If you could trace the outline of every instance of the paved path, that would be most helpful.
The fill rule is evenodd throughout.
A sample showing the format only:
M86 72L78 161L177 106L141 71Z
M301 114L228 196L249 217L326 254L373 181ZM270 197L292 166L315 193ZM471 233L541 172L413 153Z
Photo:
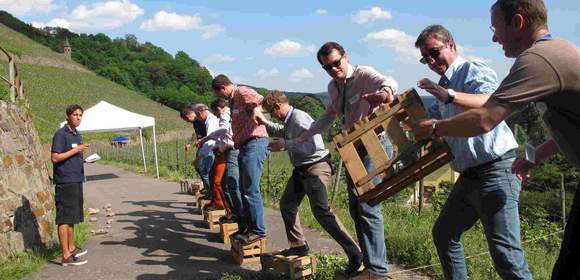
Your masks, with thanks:
M222 244L219 239L219 230L208 230L203 222L203 218L194 211L192 196L180 193L179 184L155 179L106 165L92 164L86 167L88 181L85 185L85 199L86 207L99 208L98 221L89 223L93 230L105 227L104 205L110 203L116 215L108 234L94 237L86 243L88 264L78 267L62 267L55 263L51 263L38 272L24 279L101 279L105 280L130 279L152 280L163 279L218 279L223 273L234 272L249 275L260 269L259 264L246 264L241 267L233 262L227 245ZM266 209L265 216L269 232L268 243L268 251L287 247L282 221L278 211ZM323 237L316 230L307 230L306 235L314 252L341 253L340 247L333 241ZM425 279L422 277L401 278L397 275L397 279Z

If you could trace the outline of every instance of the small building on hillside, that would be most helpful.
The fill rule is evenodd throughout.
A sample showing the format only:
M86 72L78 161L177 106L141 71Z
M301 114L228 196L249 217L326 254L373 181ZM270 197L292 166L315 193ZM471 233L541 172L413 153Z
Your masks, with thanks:
M65 38L65 40L63 44L63 54L67 59L72 60L71 54L72 52L72 48L68 39L69 38Z

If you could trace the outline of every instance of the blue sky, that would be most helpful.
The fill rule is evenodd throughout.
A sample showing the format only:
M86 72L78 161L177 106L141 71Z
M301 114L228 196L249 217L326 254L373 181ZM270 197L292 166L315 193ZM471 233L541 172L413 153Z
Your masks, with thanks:
M486 61L503 79L513 61L504 58L501 47L491 41L489 8L494 1L348 1L230 1L223 0L201 1L148 1L126 0L77 1L55 0L0 0L0 8L9 11L21 19L37 26L56 25L66 27L76 32L93 33L102 32L113 38L135 33L140 42L150 41L172 53L182 50L207 67L214 74L224 73L231 77L234 82L280 90L314 92L325 91L329 77L320 67L315 57L316 50L326 41L335 41L344 45L352 64L371 65L381 73L396 78L402 90L415 86L416 81L424 77L436 78L434 74L418 61L419 53L413 46L416 37L425 26L436 23L444 25L451 31L464 57ZM576 0L547 1L550 29L554 35L565 38L580 46L580 1Z

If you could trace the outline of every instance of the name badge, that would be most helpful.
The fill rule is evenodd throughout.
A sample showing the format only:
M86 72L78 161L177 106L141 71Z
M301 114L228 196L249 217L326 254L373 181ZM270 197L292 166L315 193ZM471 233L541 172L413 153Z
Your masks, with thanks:
M351 104L353 104L359 101L360 99L360 95L356 94L354 95L353 96L349 98L348 102Z
M76 143L74 143L70 145L72 146L70 147L74 148L78 146L78 144Z

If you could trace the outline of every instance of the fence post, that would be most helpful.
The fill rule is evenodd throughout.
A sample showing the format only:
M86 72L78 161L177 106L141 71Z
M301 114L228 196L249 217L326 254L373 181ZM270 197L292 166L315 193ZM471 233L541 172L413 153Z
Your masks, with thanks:
M267 178L267 190L266 196L269 202L270 198L271 188L271 152L268 152L267 157L267 169L268 173Z
M9 71L10 91L10 98L11 102L15 102L16 93L15 78L16 72L14 58L10 56L9 57Z
M564 175L562 174L560 174L561 180L561 199L562 217L564 228L566 225L566 211L565 206L566 208L565 197L565 190L564 179Z
M175 140L176 156L176 170L179 171L180 171L179 156L179 148L178 150L179 139L176 138Z
M335 202L338 185L340 181L340 177L342 169L343 161L341 160L340 159L339 164L335 176L333 184L333 188L331 198L330 208L333 209L335 205Z

